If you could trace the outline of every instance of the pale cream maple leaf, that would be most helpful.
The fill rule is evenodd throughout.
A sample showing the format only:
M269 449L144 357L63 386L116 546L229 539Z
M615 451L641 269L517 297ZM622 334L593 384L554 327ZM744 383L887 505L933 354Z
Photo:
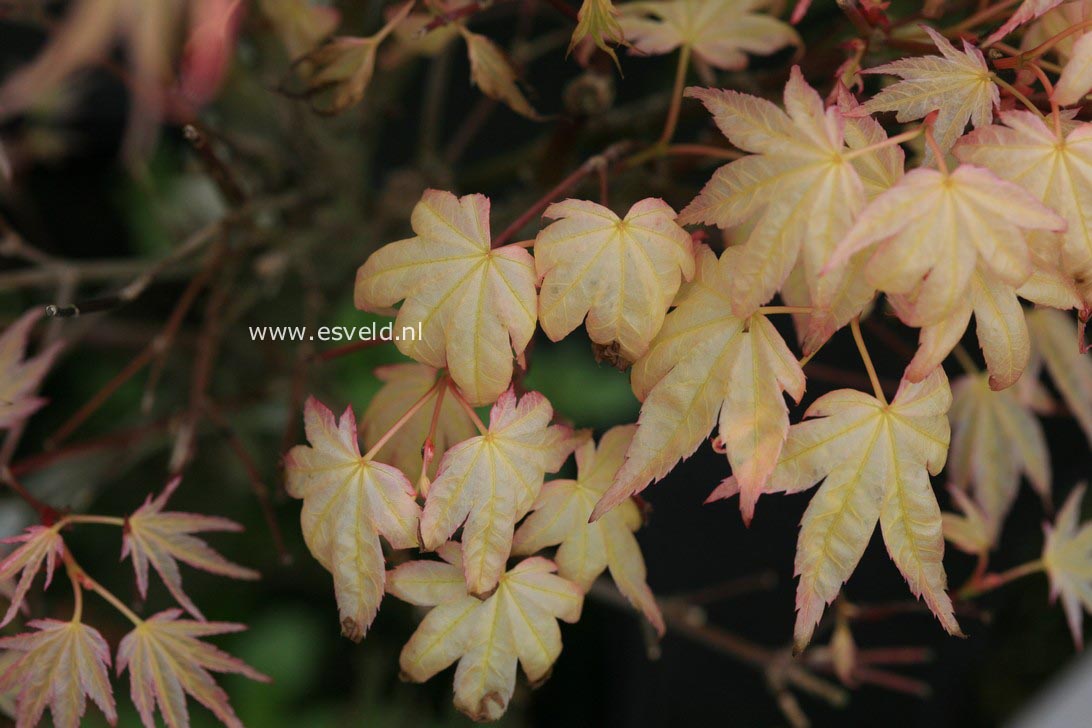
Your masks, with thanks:
M469 31L465 26L459 24L459 30L467 45L472 81L486 96L503 102L515 112L533 120L542 119L519 88L517 72L510 58L491 40L483 35Z
M824 269L833 271L860 250L879 244L866 266L866 276L881 291L907 295L924 281L922 293L915 306L916 324L933 323L945 317L967 296L970 279L977 267L987 270L1003 283L1016 287L1028 280L1032 271L1031 255L1024 230L1065 231L1066 221L1017 184L1003 180L986 168L964 164L949 172L925 168L912 169L897 184L868 203Z
M838 108L825 108L822 99L805 81L798 67L794 67L784 92L785 112L767 100L729 90L687 89L687 95L702 100L720 129L734 145L753 154L721 167L694 200L679 215L680 224L714 224L722 228L754 224L735 261L734 275L726 282L735 315L746 318L778 292L799 260L812 302L821 309L832 309L833 302L848 290L857 291L850 306L838 305L839 320L815 316L825 332L843 325L872 299L872 289L860 291L850 272L840 271L836 280L818 274L866 202L864 188L856 166L845 158L844 120ZM814 347L823 343L813 336Z
M45 586L49 587L57 560L63 554L64 542L56 525L50 527L36 525L27 527L22 534L4 539L0 543L16 543L21 544L0 562L0 579L12 579L16 574L20 575L6 612L0 623L0 627L6 625L14 618L39 571L45 566Z
M575 445L570 428L549 424L554 412L548 401L538 392L530 392L519 398L510 389L501 396L491 410L488 430L483 434L460 443L449 449L440 464L438 474L429 491L420 521L421 546L429 550L438 548L462 525L462 543L467 588L472 594L486 595L497 585L511 551L515 523L526 514L539 496L545 475L559 469Z
M1054 101L1063 106L1080 104L1092 89L1092 33L1085 33L1074 43L1071 56L1066 63L1055 87L1053 97Z
M542 215L555 221L538 233L534 244L536 270L540 280L539 323L553 342L568 336L585 318L590 339L601 346L618 345L622 359L631 362L643 354L659 329L683 279L689 280L694 274L694 253L690 235L675 222L676 212L660 199L648 198L635 203L622 219L608 208L590 201L568 200L549 206Z
M866 258L863 253L851 260L844 280L822 308L813 300L807 281L808 271L802 259L797 261L796 265L781 287L779 296L790 306L815 307L815 312L807 314L793 314L797 335L805 354L811 354L839 328L868 307L861 307L874 298L874 290L861 272ZM853 111L860 106L857 99L840 83L836 91L836 106L845 114L843 132L846 145L854 154L851 161L859 176L867 199L871 199L895 184L904 174L905 154L899 145L880 146L888 137L882 126L872 116L852 116Z
M1028 314L1027 320L1032 340L1034 357L1030 368L1037 372L1041 362L1045 367L1054 385L1090 443L1092 443L1092 357L1080 351L1077 335L1077 324L1071 317L1060 311L1041 308Z
M939 112L935 122L936 142L942 151L947 152L962 134L969 122L976 128L991 124L994 109L999 105L1000 95L982 52L964 40L962 51L958 50L938 32L926 26L922 26L941 54L907 58L862 71L863 73L896 75L902 80L882 90L861 106L862 112L896 111L898 121L903 123L923 118L935 110ZM924 164L933 164L933 150L927 147Z
M59 728L78 728L86 711L87 697L95 702L111 725L116 724L117 714L107 669L110 664L110 648L99 632L76 619L69 621L45 619L28 622L28 626L36 631L0 638L0 649L9 650L18 655L0 676L0 690L17 690L16 707L17 728L31 728L40 722L47 704L50 709L53 725Z
M915 595L923 599L947 631L959 635L943 564L942 516L928 476L938 474L944 466L951 433L946 415L953 397L943 370L939 368L919 384L903 379L893 402L885 403L873 396L853 390L837 390L818 398L804 414L805 421L791 427L777 464L762 492L799 493L822 481L802 519L796 559L796 572L800 579L797 591L797 617L794 635L796 651L806 648L827 604L832 602L856 567L879 521L886 548ZM735 495L740 490L734 478L727 479L710 497L710 501Z
M1060 4L1041 16L1027 27L1020 40L1019 46L1021 51L1027 51L1035 48L1049 40L1054 39L1049 52L1063 63L1072 57L1074 44L1084 35L1071 33L1065 37L1055 38L1075 26L1092 19L1092 0L1070 0Z
M147 596L149 564L154 568L174 598L193 616L203 620L203 615L184 592L178 562L215 574L237 579L254 580L260 578L258 572L230 562L200 539L191 534L206 531L237 532L243 530L242 525L225 518L184 512L164 511L167 501L181 483L181 476L175 476L166 486L161 494L154 498L150 494L143 504L127 518L123 535L122 558L131 557L136 577L138 591L143 598Z
M41 310L32 310L23 315L0 334L0 429L13 428L46 404L46 400L36 396L39 385L51 366L62 345L59 341L49 346L35 356L27 359L26 350L30 331L41 316Z
M555 558L560 576L575 582L586 592L598 576L607 568L619 591L642 612L662 636L665 629L662 614L646 581L646 568L639 544L633 534L643 523L643 516L637 503L630 498L593 523L588 520L596 503L610 485L622 462L636 429L633 425L613 427L604 434L597 445L589 436L575 450L578 471L576 480L551 480L544 485L531 513L514 534L513 555L530 555L550 546L559 545Z
M520 357L534 333L537 316L534 261L525 249L512 245L490 249L489 199L482 195L469 195L459 198L449 192L427 190L414 208L410 221L416 237L388 244L370 256L358 273L355 292L356 307L367 311L390 314L398 301L405 299L396 316L395 331L420 331L420 337L401 336L395 344L403 354L435 368L447 368L455 383L474 406L492 403L510 385L513 369L513 353Z
M1045 503L1050 503L1051 467L1046 439L1041 425L1035 415L1021 399L1016 387L993 392L987 375L963 376L952 385L953 403L949 412L952 434L948 463L948 480L954 488L971 491L987 520L991 538L995 540L1016 496L1022 475L1026 475L1028 482Z
M1060 248L1060 268L1076 280L1086 308L1092 304L1092 213L1092 123L1079 123L1057 131L1036 114L1015 110L1001 113L1000 123L973 131L960 140L953 150L954 155L962 161L986 167L999 176L1021 186L1065 219L1067 226L1058 245L1051 240L1043 240L1042 246Z
M763 12L773 4L768 0L669 0L665 1L631 2L620 6L622 31L627 41L632 44L632 52L650 55L664 55L686 45L695 56L713 66L725 70L740 70L747 66L747 54L769 55L789 45L802 46L802 40L791 26Z
M555 563L540 557L525 558L501 577L493 594L483 600L468 593L463 578L462 556L458 544L448 544L439 551L444 561L415 561L400 565L388 575L388 592L415 605L432 608L401 652L400 665L404 677L421 683L458 661L454 679L454 706L476 721L493 721L503 715L513 694L518 663L533 685L546 679L563 646L557 619L572 623L579 619L584 597L579 586L554 574Z
M646 355L635 364L632 376L633 390L643 402L637 430L623 465L591 515L596 520L653 481L664 477L681 459L691 456L717 423L720 441L743 488L740 511L749 523L763 483L775 465L789 429L788 409L782 391L788 392L797 402L803 394L806 380L798 362L771 323L759 313L742 320L734 314L727 284L735 270L734 247L718 259L708 247L701 247L695 281L687 286Z
M960 550L973 555L986 555L997 541L997 527L981 507L964 491L952 487L949 492L960 513L942 512L942 527L944 538Z
M246 625L220 622L202 622L180 619L181 610L171 609L156 614L140 623L120 641L117 656L118 675L129 669L131 696L145 728L156 728L155 714L157 707L168 728L187 728L190 724L186 702L187 693L208 709L229 728L243 728L229 702L228 695L215 681L210 672L239 674L259 682L269 682L269 678L200 638L242 631Z
M1092 613L1092 522L1080 523L1081 507L1086 485L1082 483L1075 487L1056 516L1053 526L1044 525L1045 539L1042 557L1043 565L1050 579L1052 599L1060 599L1074 641L1079 649L1083 647L1083 610Z
M394 467L365 458L360 454L356 421L350 406L336 422L333 412L311 397L305 405L304 414L306 433L310 446L296 446L285 457L286 489L290 496L302 499L301 526L306 543L313 556L332 574L343 634L356 641L362 639L375 617L383 594L385 561L379 538L380 534L396 549L418 546L417 530L420 512L413 486L403 473Z
M372 448L389 430L422 396L426 395L436 382L438 374L437 370L426 365L408 363L389 365L377 368L374 373L384 384L373 398L362 416L362 437L366 448ZM422 449L431 427L436 396L435 392L427 403L402 425L397 435L386 442L375 455L375 459L394 466L410 478L416 478L420 473L423 461ZM433 437L434 455L426 475L431 478L435 476L440 459L450 446L474 436L476 432L474 423L450 393L445 393Z

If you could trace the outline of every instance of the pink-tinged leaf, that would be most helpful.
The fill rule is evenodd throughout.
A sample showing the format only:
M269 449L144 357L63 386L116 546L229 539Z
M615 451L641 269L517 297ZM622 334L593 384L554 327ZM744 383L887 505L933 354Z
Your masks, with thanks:
M177 476L170 481L161 494L153 499L149 494L144 504L127 519L123 536L122 557L130 556L134 567L139 592L143 598L147 593L149 564L153 567L176 600L191 614L200 620L205 618L184 592L178 562L212 573L231 578L252 580L260 578L258 572L230 562L192 534L202 532L224 531L237 532L242 530L242 526L226 518L181 512L163 511L167 501L181 483L181 477Z
M555 563L540 557L525 558L501 576L495 591L483 600L469 594L461 583L462 566L457 544L447 544L440 552L447 563L417 561L401 565L388 574L389 592L418 605L432 607L401 653L400 664L404 678L421 683L458 661L454 679L454 701L456 708L476 721L495 721L504 714L515 688L517 664L534 685L545 680L562 649L559 621L576 622L583 606L583 593L578 585L556 575Z
M306 543L313 556L332 574L343 634L356 641L362 639L377 613L384 589L385 560L379 538L381 534L395 549L417 546L420 511L413 486L404 475L394 467L363 458L359 449L357 427L353 411L348 407L338 422L330 410L312 397L305 405L304 418L309 446L296 446L285 457L287 492L293 497L302 499L301 526Z
M992 45L1021 26L1043 15L1066 1L1064 0L1024 0L1014 13L1010 16L1003 25L985 40L985 45Z
M559 469L575 445L569 428L550 424L554 410L540 393L530 392L518 399L512 390L507 390L491 409L488 432L450 448L440 465L438 475L431 487L421 516L420 529L422 544L427 550L439 547L462 525L464 567L468 590L475 594L487 594L493 590L502 574L511 549L515 523L528 512L538 497L545 475Z
M7 611L0 623L0 627L8 624L13 618L20 607L38 572L45 564L45 587L49 586L57 559L63 554L64 544L57 527L29 526L23 534L3 540L3 543L17 543L21 544L0 563L0 579L8 579L20 574Z
M58 341L33 358L25 358L29 333L42 314L37 308L23 315L0 335L0 429L14 427L42 407L47 401L35 396L42 379L51 366L62 345Z
M1085 33L1073 46L1072 56L1068 60L1056 85L1053 98L1059 104L1064 106L1079 104L1092 89L1092 33Z
M157 708L169 728L186 728L190 725L185 695L191 696L215 714L218 719L230 728L243 728L232 708L227 695L214 679L211 672L240 674L256 681L268 682L269 678L200 638L242 631L246 625L218 622L202 622L180 619L181 610L171 609L156 614L141 623L122 639L117 653L117 670L119 675L129 669L131 696L146 728L156 728L154 714Z
M109 680L110 648L98 631L77 621L61 621L45 619L30 622L28 626L39 631L26 633L0 639L0 648L18 653L17 657L0 676L0 691L17 691L16 706L17 728L31 728L39 723L48 704L53 724L59 728L78 728L86 709L86 698L90 697L99 707L111 725L115 725L117 717L112 689Z

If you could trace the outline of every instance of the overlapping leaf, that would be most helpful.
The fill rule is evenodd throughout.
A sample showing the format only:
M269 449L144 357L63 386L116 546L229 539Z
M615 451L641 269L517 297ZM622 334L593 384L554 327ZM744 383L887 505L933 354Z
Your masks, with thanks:
M239 674L257 681L268 682L269 678L200 638L241 631L245 625L219 622L202 622L180 619L181 610L173 609L160 612L143 621L122 639L117 653L117 668L119 676L128 668L132 698L145 728L156 728L154 713L158 709L168 728L186 728L189 724L186 697L187 693L211 711L227 728L242 728L242 724L232 709L227 695L214 679L210 672Z
M19 573L19 578L7 610L0 624L0 628L9 623L18 611L38 572L45 566L45 584L48 588L58 557L63 554L64 543L57 527L36 526L29 527L20 535L2 540L5 543L17 543L22 544L0 561L0 579L10 579Z
M363 440L366 448L374 446L403 415L436 383L437 371L429 366L410 363L384 366L376 369L375 374L384 384L371 401L362 417ZM429 433L435 402L435 393L428 403L403 424L396 435L380 448L375 457L378 461L392 465L411 478L417 477L422 467L422 448ZM449 447L473 436L476 432L474 424L452 395L445 393L433 437L434 456L427 477L434 477L441 457Z
M26 313L6 329L0 337L0 429L10 428L21 422L43 406L46 401L36 396L38 387L61 347L59 342L50 346L32 358L25 357L29 332L41 315L40 309Z
M880 111L896 111L898 122L907 122L923 118L934 110L939 112L935 123L936 141L943 152L949 150L970 122L976 129L990 124L1000 99L998 86L993 81L983 53L965 40L961 52L938 32L928 27L922 27L942 54L905 58L863 72L896 75L902 80L882 90L862 105L861 110L868 113ZM933 164L933 151L927 148L924 165Z
M710 249L700 249L697 277L684 291L649 350L635 365L631 381L636 394L643 402L637 431L627 452L625 462L591 516L599 518L634 493L664 476L682 459L690 456L708 435L719 418L719 437L745 494L740 504L745 519L749 521L762 484L774 467L789 428L788 411L781 391L786 391L798 401L805 387L804 373L774 327L758 313L743 320L735 316L728 292L729 271L736 271L732 248L719 261Z
M665 1L632 2L622 5L621 27L626 40L632 44L633 52L651 55L663 55L685 45L699 58L715 67L727 70L739 70L747 66L747 54L769 55L789 45L801 45L801 39L790 25L761 12L771 6L767 0L669 0Z
M949 483L956 488L971 491L988 522L991 538L995 540L1016 495L1022 475L1026 475L1030 485L1046 503L1050 502L1051 468L1046 439L1041 426L1034 414L1020 398L1016 387L997 392L991 389L987 375L963 377L953 385L953 403L948 416L953 430L948 463Z
M946 512L942 514L942 528L945 539L964 552L979 556L987 554L997 540L997 529L985 512L966 492L951 488L950 493L961 513Z
M478 722L497 720L505 711L514 690L517 662L532 683L544 681L563 647L557 620L578 621L584 596L577 585L554 574L556 566L546 558L534 557L523 560L500 578L495 593L483 600L468 594L463 579L462 557L457 544L449 544L439 551L445 562L416 561L399 566L388 575L388 592L415 605L432 607L401 653L400 664L403 675L420 683L458 661L454 679L455 707Z
M545 474L559 469L575 444L568 428L549 424L553 414L550 404L541 394L531 392L518 399L510 389L503 394L492 408L487 432L451 447L441 462L438 474L430 489L420 522L421 543L425 549L437 549L463 524L463 556L467 589L472 594L485 595L496 587L511 551L514 526L529 510L539 495Z
M1072 55L1066 63L1055 87L1053 98L1058 104L1065 106L1079 104L1092 90L1092 33L1086 33L1078 39L1073 46Z
M694 274L694 255L690 235L675 222L675 211L660 199L648 198L634 204L623 219L604 206L588 201L568 200L549 206L543 216L557 220L539 233L535 241L535 266L541 282L539 321L546 334L556 342L570 333L587 317L586 327L592 341L605 347L616 345L624 362L633 362L646 351L652 338L658 331L684 277L688 281Z
M1092 216L1089 212L1092 208L1092 124L1081 123L1061 128L1061 136L1039 116L1025 111L1006 111L999 116L1001 123L976 130L960 140L952 152L960 160L985 167L1004 179L1018 184L1059 214L1066 222L1061 245L1053 245L1053 241L1043 241L1043 247L1061 247L1061 269L1076 280L1086 307L1092 304Z
M17 656L0 677L0 691L17 690L16 706L17 728L31 728L39 724L48 704L54 726L58 728L78 728L85 712L88 697L97 704L110 724L115 725L117 716L113 694L109 679L110 651L109 646L98 631L76 620L66 621L44 619L30 622L28 626L36 631L0 638L0 649L13 651Z
M802 518L795 568L800 579L797 591L797 617L794 636L797 651L806 647L825 609L855 569L879 521L888 552L916 596L922 598L948 632L960 633L948 594L943 559L944 544L940 511L929 478L943 469L951 434L946 414L951 403L951 391L942 369L937 370L919 384L904 380L890 405L858 391L838 390L817 399L805 414L806 421L792 426L781 455L763 491L797 493L823 481ZM728 497L739 491L734 479L727 480L709 499Z
M1086 486L1082 484L1074 489L1057 515L1053 527L1046 526L1046 535L1042 558L1043 564L1050 578L1052 598L1060 598L1074 641L1079 649L1083 647L1083 610L1092 613L1092 523L1080 523L1082 501Z
M986 44L992 45L1021 26L1036 19L1062 4L1066 0L1024 0L1015 12L1010 15L1003 25L986 39Z
M489 199L480 194L458 198L447 192L427 190L412 212L411 225L417 237L388 244L372 255L358 272L355 295L356 305L363 310L393 314L392 306L405 298L395 322L395 331L420 331L420 337L400 337L396 344L401 352L434 368L447 368L456 384L474 405L490 404L510 385L514 355L521 356L535 329L536 303L534 261L525 249L513 246L490 249Z
M232 578L253 580L260 578L258 572L230 562L193 534L205 531L239 532L243 526L226 518L174 511L164 511L167 501L182 482L179 475L171 480L160 495L153 499L149 494L144 504L128 517L123 537L122 558L130 555L134 567L138 589L142 597L147 596L149 564L153 567L176 600L191 614L200 620L205 618L184 592L178 565L179 561L208 572Z
M735 315L746 318L780 289L799 260L811 299L817 308L833 310L835 299L853 290L853 305L836 307L844 320L831 321L829 316L815 318L826 332L843 325L866 305L873 295L870 288L861 289L851 272L839 271L836 280L818 274L865 204L864 188L856 167L845 160L844 120L837 108L825 109L821 98L806 82L796 66L785 89L785 112L766 100L728 90L688 89L687 94L703 101L722 131L735 146L754 154L721 167L698 196L680 213L679 222L713 224L723 228L754 225L735 261L734 274L726 283ZM814 347L823 342L812 336Z
M576 583L586 592L598 576L608 567L618 589L637 609L641 610L661 635L664 631L663 619L654 597L646 582L646 569L640 547L633 534L642 524L643 518L638 505L630 498L593 523L587 521L596 503L609 486L621 465L636 428L632 425L614 427L602 436L598 448L590 437L578 446L575 454L578 470L577 480L551 480L544 485L532 513L517 530L513 542L513 554L530 555L550 546L560 545L556 555L559 575Z
M1049 373L1055 387L1060 394L1088 440L1092 444L1092 358L1079 350L1076 322L1064 313L1049 309L1038 309L1027 316L1035 357L1032 368L1037 373L1041 362Z
M312 398L306 404L304 414L307 438L311 445L294 447L286 456L286 489L290 495L303 500L301 523L304 538L313 556L332 574L343 634L356 641L361 640L375 617L383 594L385 562L379 538L381 533L394 548L408 548L418 545L417 533L420 511L413 486L401 472L392 466L364 459L359 451L356 422L351 408L347 408L339 422L328 408Z
M1017 287L1028 281L1032 273L1032 254L1024 235L1025 230L1064 230L1067 222L1022 188L982 168L964 164L950 172L920 167L907 173L896 185L870 202L833 254L825 270L836 270L858 252L880 243L864 267L869 282L887 293L911 297L898 311L905 322L919 327L943 323L949 327L947 337L954 336L954 312L969 315L972 294L1001 298L1000 286ZM991 362L998 386L1006 386L1019 378L1019 368ZM913 379L921 379L928 369L917 369Z

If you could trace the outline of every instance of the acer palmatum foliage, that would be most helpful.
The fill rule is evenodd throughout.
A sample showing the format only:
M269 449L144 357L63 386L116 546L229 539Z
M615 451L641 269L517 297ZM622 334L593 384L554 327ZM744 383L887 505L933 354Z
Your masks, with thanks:
M147 408L167 354L196 297L210 289L187 412L163 425L176 435L166 487L125 517L67 512L38 500L14 475L36 460L9 464L29 419L47 404L37 391L62 348L56 331L34 332L39 312L20 314L0 336L0 476L36 513L0 562L0 591L9 601L0 626L31 616L20 634L0 638L0 692L14 694L17 725L78 725L92 701L111 723L118 713L108 668L128 673L133 702L144 725L188 726L190 697L231 727L242 724L212 673L266 677L204 641L243 626L208 620L182 586L185 566L244 581L259 575L213 550L204 534L241 529L224 517L168 510L207 416L244 464L276 529L266 485L208 386L223 316L239 315L230 294L239 268L279 295L289 272L307 282L309 317L326 293L318 265L350 270L315 246L359 232L365 245L401 225L413 233L360 259L353 295L358 310L392 318L401 361L375 369L377 394L336 414L314 397L306 399L311 344L296 351L291 411L302 409L305 441L283 457L286 493L302 502L299 533L314 558L331 575L340 631L357 642L374 627L386 594L427 609L398 661L405 679L422 682L455 663L454 706L476 720L497 720L515 699L519 666L533 686L547 678L561 654L563 622L578 621L586 598L619 605L646 620L650 641L677 630L760 666L791 724L805 722L787 686L824 693L812 670L832 672L848 689L870 682L918 694L928 687L873 667L882 662L851 628L862 612L845 594L877 527L895 569L948 634L977 629L968 602L1027 574L1046 572L1079 647L1084 611L1092 611L1092 525L1079 520L1083 485L1061 499L1042 415L1069 415L1092 442L1092 367L1084 337L1092 295L1092 0L995 0L967 10L932 0L905 16L877 0L837 3L847 17L833 37L804 52L805 0L783 21L780 4L759 0L556 1L521 5L512 43L477 21L491 2L399 0L376 12L360 36L335 8L308 0L172 0L147 11L135 0L78 0L37 58L0 84L0 116L34 110L86 70L103 65L133 86L131 157L150 144L149 119L178 119L212 182L232 208L220 224L118 289L116 307L131 303L158 275L207 244L210 252L169 320L144 351L49 440L57 446L133 374L150 365ZM810 492L796 540L796 625L768 655L721 636L687 597L658 598L639 540L652 512L640 495L706 444L723 457L724 473L707 483L710 502L737 496L744 524L785 502L770 495ZM306 166L342 141L314 143L295 106L269 116L292 119L292 143L256 144L207 130L197 113L229 79L236 36L268 30L282 48L274 72L287 105L304 101L323 116L361 110L365 134L393 118L420 121L416 168L380 204L342 226L351 188L374 171L352 155L297 171L277 162L284 149ZM586 335L594 359L626 371L640 414L596 433L578 429L528 382L538 346ZM599 150L570 174L509 175L524 151L464 176L459 161L494 112L547 132L540 147L556 162L588 143ZM116 526L142 601L154 580L178 606L143 618L91 576L69 549L71 528ZM1026 480L1048 525L1040 558L999 571L989 568ZM671 88L636 89L662 132L650 137L645 119L605 115L627 63L671 54ZM527 86L535 61L565 47L582 71L564 90L565 109ZM79 287L82 269L25 244L5 224L0 249L51 281ZM466 55L460 90L484 96L438 150L454 53ZM63 570L72 587L71 619L46 619L32 593ZM85 623L84 598L94 592L133 626L112 655L111 630ZM531 205L473 192L534 178L550 188ZM248 259L278 225L306 225L298 247ZM418 62L430 63L423 97L392 111L390 102ZM951 591L945 540L978 560L965 582ZM855 343L861 365L812 364L832 339ZM304 200L325 214L282 216L286 184ZM541 36L533 12L567 15L569 29ZM868 350L873 333L891 352L878 372ZM237 69L243 75L268 48L256 42ZM5 139L3 177L19 172L21 148L9 158ZM322 362L371 344L358 342L317 356ZM914 345L889 325L896 319L914 332ZM125 50L123 68L108 58L117 44ZM746 72L753 56L764 57L761 73ZM112 309L97 297L86 310ZM76 305L50 308L77 317Z

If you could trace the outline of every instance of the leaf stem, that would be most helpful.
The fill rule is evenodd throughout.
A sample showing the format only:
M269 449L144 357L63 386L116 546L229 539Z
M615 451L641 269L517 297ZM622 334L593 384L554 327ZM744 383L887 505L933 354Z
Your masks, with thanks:
M415 402L407 410L362 457L362 461L371 461L382 447L421 409L437 391L443 378L434 384Z
M864 342L860 326L860 320L858 315L851 322L851 328L854 340L861 356L873 388L875 397L885 406L888 404L872 361Z
M91 589L110 604L136 626L140 626L144 621L124 604L111 592L90 576L76 561L69 550L65 548L62 554L63 560L70 577L78 581L81 587ZM82 610L82 600L77 607Z
M1037 77L1048 97L1050 105L1054 131L1056 136L1060 141L1063 137L1063 132L1059 105L1054 98L1054 86L1038 63L1032 62L1028 66Z
M1030 99L1011 84L995 74L990 74L993 81L1010 93L1013 97L1017 99L1026 107L1031 111L1041 117L1045 117L1043 113Z
M765 315L786 314L813 314L814 308L810 306L764 306L758 308L756 311L757 314Z
M842 161L849 161L879 149L894 146L914 139L923 133L923 127L920 127L897 135L876 143L860 148L852 150L842 155Z
M1071 35L1092 27L1092 19L1069 26L1064 30L1047 39L1039 45L1027 51L1022 52L1015 56L996 60L993 64L995 68L1023 68L1026 62L1033 61L1051 50L1055 45Z
M1004 13L1005 10L1021 1L1022 0L1001 0L1001 2L983 9L944 31L944 35L949 36L957 36L963 31L991 20Z
M924 126L924 132L926 141L929 147L933 152L936 159L938 170L947 176L949 171L945 157L945 153L941 149L935 138L933 131L933 126L936 112L932 112L926 119Z
M483 422L474 409L465 398L456 386L452 385L450 388L452 395L472 420L476 426L480 434L485 435L488 429Z
M75 514L77 515L68 515L62 518L59 524L62 527L69 524L91 524L108 525L120 527L125 527L125 518L110 516Z
M670 104L662 133L656 146L666 147L674 136L679 116L687 72L689 67L690 55L690 45L683 44L680 50Z
M1023 577L1043 571L1045 566L1041 559L1026 563L1003 572L983 575L978 579L964 587L957 593L957 597L964 600L976 597Z

